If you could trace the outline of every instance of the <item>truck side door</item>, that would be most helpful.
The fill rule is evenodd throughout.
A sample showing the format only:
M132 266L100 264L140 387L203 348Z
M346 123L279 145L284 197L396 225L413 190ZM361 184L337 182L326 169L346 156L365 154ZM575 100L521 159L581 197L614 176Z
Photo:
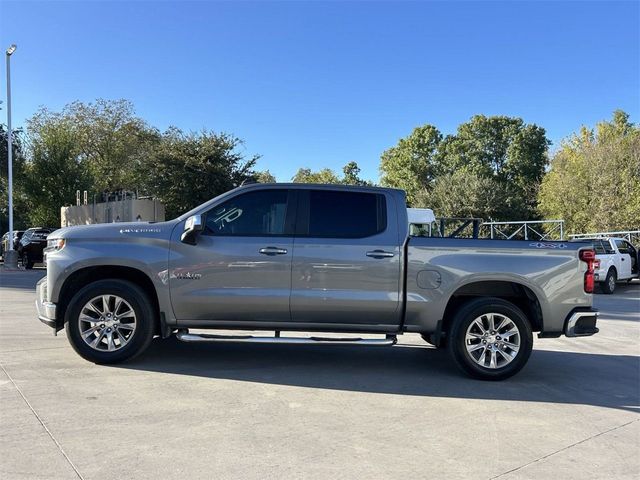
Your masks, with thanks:
M266 188L241 193L211 208L204 216L204 231L198 236L196 245L183 244L179 240L173 242L169 266L169 280L172 304L177 321L191 320L222 323L247 322L286 322L290 320L289 303L291 284L291 266L293 243L293 222L295 215L292 191L282 188Z
M619 253L620 265L618 272L618 279L627 279L631 277L632 273L632 251L626 241L617 239L614 240L615 246Z
M339 329L348 325L375 325L382 329L399 326L401 318L401 249L396 219L395 200L388 194L377 192L318 189L298 190L299 199L292 272L291 314L292 322L313 325L317 328Z

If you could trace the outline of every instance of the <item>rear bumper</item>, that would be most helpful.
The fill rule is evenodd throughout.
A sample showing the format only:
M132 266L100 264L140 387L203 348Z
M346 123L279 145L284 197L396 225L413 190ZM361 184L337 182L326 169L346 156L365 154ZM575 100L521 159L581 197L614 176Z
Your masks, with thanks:
M36 300L35 302L38 319L50 327L57 331L56 312L56 304L47 301L47 281L45 277L36 284Z
M599 313L596 309L586 309L574 310L565 321L564 334L568 337L573 337L590 336L596 334L599 330L596 326L597 320Z

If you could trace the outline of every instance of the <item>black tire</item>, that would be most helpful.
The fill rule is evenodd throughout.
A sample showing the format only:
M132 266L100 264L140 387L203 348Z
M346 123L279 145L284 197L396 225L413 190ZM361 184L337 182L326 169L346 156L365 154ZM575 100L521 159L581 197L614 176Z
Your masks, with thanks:
M608 271L604 282L602 282L600 286L603 293L607 294L611 294L615 291L617 279L617 274L614 268L610 268Z
M26 252L23 254L22 263L24 267L24 268L28 270L33 269L34 263L29 260L28 252L27 254Z
M501 299L488 297L471 300L456 312L451 324L448 346L450 354L457 365L463 372L472 377L484 380L503 380L512 376L521 370L529 359L533 346L533 337L530 323L522 311L516 305ZM491 313L497 314L501 317L505 317L517 328L520 341L519 349L511 361L505 363L505 357L496 355L497 361L496 369L480 365L467 349L466 333L472 323L478 318ZM480 359L486 359L486 346L484 351L479 355ZM497 332L498 334L493 341L502 339L499 335L504 328ZM506 352L511 352L509 348L500 346ZM503 361L502 366L497 364ZM491 352L488 359L491 360Z
M70 302L65 315L66 331L69 341L76 352L86 360L99 364L113 364L123 362L131 359L145 351L153 339L155 328L155 318L153 305L148 297L142 289L133 283L123 280L114 279L97 281L88 285L76 293ZM97 350L85 342L81 336L79 316L84 306L93 299L102 295L115 295L126 301L131 307L135 314L135 329L125 345L114 351Z

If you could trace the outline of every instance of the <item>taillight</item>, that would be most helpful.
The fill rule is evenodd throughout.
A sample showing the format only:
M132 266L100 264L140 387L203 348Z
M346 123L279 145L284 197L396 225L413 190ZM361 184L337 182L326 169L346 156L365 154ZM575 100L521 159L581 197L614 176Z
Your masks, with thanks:
M587 270L584 276L584 291L587 293L594 293L594 267L597 261L595 257L595 250L581 250L579 253L579 257L581 261L587 263Z

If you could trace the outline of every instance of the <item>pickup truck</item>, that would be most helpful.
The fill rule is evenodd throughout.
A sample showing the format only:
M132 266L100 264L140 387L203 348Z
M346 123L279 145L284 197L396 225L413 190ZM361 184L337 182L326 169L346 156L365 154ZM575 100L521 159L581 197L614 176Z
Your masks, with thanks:
M581 238L581 241L591 241L594 246L596 254L596 259L594 265L595 280L599 285L603 293L610 294L614 292L618 281L629 281L640 276L640 254L636 248L624 238L606 237L595 237L591 238Z
M447 348L454 362L466 373L477 378L493 380L505 379L522 369L532 352L533 331L540 337L587 336L597 333L597 312L592 307L594 249L591 243L546 242L410 237L405 193L389 188L296 184L249 184L224 193L176 219L160 223L120 223L62 228L49 235L46 253L47 275L36 285L38 318L57 332L65 327L69 342L81 357L101 365L125 361L146 350L153 338L174 336L184 342L232 342L394 345L398 335L414 331L436 348ZM228 335L193 332L204 329L255 331L253 335ZM307 332L286 336L281 332Z

